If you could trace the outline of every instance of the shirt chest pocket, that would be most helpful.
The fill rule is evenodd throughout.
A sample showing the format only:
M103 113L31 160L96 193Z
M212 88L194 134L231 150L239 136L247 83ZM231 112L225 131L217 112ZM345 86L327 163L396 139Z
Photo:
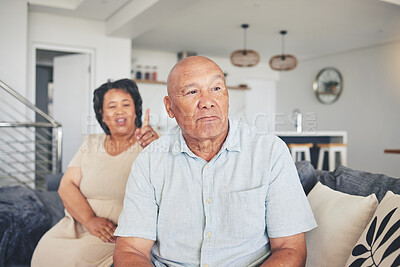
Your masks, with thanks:
M252 189L235 192L229 192L227 195L227 218L228 234L230 238L235 238L248 239L255 236L264 235L265 231L265 204L267 185Z

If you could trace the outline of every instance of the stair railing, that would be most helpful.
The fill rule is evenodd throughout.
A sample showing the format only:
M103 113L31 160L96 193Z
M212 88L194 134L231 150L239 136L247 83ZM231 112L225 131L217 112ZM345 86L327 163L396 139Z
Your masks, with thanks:
M62 138L62 127L60 123L37 107L24 97L2 81L0 79L0 103L0 186L22 184L32 188L41 189L45 189L45 179L48 174L55 174L61 172ZM32 121L30 118L40 116L45 122ZM23 105L28 108L26 113L22 112ZM29 116L28 112L34 112L35 116ZM13 104L14 100L18 100Z

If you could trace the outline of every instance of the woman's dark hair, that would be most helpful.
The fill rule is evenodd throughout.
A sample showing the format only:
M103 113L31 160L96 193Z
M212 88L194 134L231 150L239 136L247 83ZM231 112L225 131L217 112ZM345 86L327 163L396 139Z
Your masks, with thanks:
M102 128L107 135L111 134L109 129L107 125L103 121L103 106L104 96L106 92L112 89L119 89L129 93L134 101L136 117L135 122L135 126L139 128L142 126L142 122L141 118L142 114L142 99L139 93L138 87L135 82L129 79L122 79L114 82L109 82L105 83L98 88L94 92L93 103L94 109L96 116L96 118Z

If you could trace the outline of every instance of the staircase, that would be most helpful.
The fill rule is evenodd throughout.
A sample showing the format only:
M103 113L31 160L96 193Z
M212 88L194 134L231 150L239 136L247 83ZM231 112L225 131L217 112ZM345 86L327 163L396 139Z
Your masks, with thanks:
M34 189L45 190L45 182L47 174L55 174L61 172L62 132L62 128L61 124L37 107L24 97L0 80L0 187L15 185L24 185Z

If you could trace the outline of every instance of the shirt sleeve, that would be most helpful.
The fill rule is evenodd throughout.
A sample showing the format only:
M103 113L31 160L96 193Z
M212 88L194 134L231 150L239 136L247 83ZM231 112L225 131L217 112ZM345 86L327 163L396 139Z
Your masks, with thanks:
M156 240L157 220L157 215L158 207L155 198L154 188L151 183L149 176L149 153L143 151L138 157L133 164L127 183L124 201L123 208L118 221L118 226L114 234L115 236L130 237L139 237L152 240Z
M270 173L270 180L266 203L266 214L267 230L268 236L272 238L288 236L308 231L316 227L317 225L310 206L300 182L296 168L286 144L277 137L272 152L272 163Z

